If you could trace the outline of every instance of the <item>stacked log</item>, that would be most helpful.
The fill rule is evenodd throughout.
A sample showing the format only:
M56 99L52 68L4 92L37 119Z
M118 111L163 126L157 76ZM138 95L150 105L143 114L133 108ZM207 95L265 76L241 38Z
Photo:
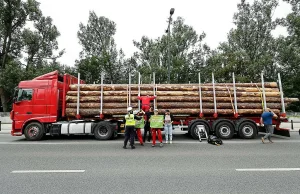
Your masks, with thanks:
M160 84L156 86L155 96L157 96L156 101L157 107L162 114L165 109L169 110L174 114L180 114L199 115L200 111L200 106L199 85L193 84L182 84L178 85L172 84ZM153 85L145 84L139 86L135 84L130 86L130 99L128 93L129 90L128 85L121 84L115 85L105 85L103 87L103 115L120 115L125 114L129 102L134 109L138 109L138 100L139 88L141 96L154 95L153 89ZM263 111L263 97L261 83L236 83L237 106L239 115L260 115ZM101 85L97 84L84 84L80 86L80 115L86 117L92 117L99 116L101 103ZM221 115L234 115L234 91L232 83L217 83L215 86L216 103L217 113ZM277 113L281 111L281 104L280 93L276 82L269 82L264 85L267 106ZM214 94L212 84L201 84L201 92L203 115L210 115L214 114ZM66 97L66 112L67 116L72 117L76 116L77 100L77 93L78 85L71 85ZM285 107L290 103L299 100L292 98L285 98Z

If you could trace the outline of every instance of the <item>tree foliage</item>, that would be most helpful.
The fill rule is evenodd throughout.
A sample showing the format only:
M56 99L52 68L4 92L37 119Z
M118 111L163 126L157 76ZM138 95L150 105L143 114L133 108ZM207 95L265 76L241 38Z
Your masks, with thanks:
M25 1L19 0L0 0L0 100L4 111L8 111L11 103L10 101L14 88L18 85L19 81L24 80L31 79L37 76L55 69L62 69L63 66L55 61L62 55L64 51L58 51L58 46L57 39L60 34L54 24L53 26L51 17L44 17L39 7L40 4L34 0L29 0ZM26 27L27 24L33 24L33 28ZM72 69L66 69L72 72Z
M203 41L206 35L203 33L199 35L192 27L184 23L184 18L178 17L173 24L173 29L171 33L169 42L170 44L170 77L171 83L182 83L195 82L199 70L203 65L205 56L209 53L210 49ZM134 53L134 57L138 64L138 71L140 71L143 77L147 78L146 82L150 82L150 76L154 71L156 74L156 82L161 83L166 83L168 72L168 35L164 35L153 40L145 36L139 41L135 41L133 42L139 51Z
M277 72L278 68L275 58L277 45L275 39L272 35L272 32L278 24L277 20L274 20L272 17L275 10L278 5L278 0L256 0L251 4L243 0L237 5L238 11L234 14L233 21L236 27L230 30L228 37L228 41L221 43L214 55L208 61L208 68L216 72L217 76L221 78L219 81L227 81L231 80L232 72L234 72L238 81L248 82L252 81L256 82L260 80L260 74L263 70L264 72L266 80L274 80Z
M76 61L76 66L79 72L83 74L83 78L85 78L88 83L94 82L99 83L102 72L106 74L107 81L110 83L116 83L120 77L119 72L115 70L121 67L118 66L118 50L117 52L115 41L113 37L116 32L116 24L112 21L107 18L102 16L98 17L95 12L91 11L89 15L88 23L85 25L82 23L80 23L79 28L80 28L77 34L82 48L80 55L80 59Z

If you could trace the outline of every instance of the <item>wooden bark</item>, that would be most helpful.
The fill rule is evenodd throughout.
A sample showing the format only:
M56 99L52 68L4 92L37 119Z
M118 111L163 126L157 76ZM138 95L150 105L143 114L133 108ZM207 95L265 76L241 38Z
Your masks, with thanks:
M115 109L122 108L127 108L128 106L126 102L124 103L103 103L103 108L112 109L117 108ZM99 108L100 110L100 103L92 102L88 103L80 103L80 108ZM77 108L77 103L67 103L66 107L69 108ZM138 103L131 103L131 106L134 108L138 108Z
M199 102L199 97L197 96L157 96L157 102L174 102L172 103L181 102ZM105 103L109 102L116 103L123 102L127 102L127 97L125 96L104 96L103 98L103 102ZM259 97L237 97L237 102L262 102L262 99ZM84 97L80 97L80 102L100 102L100 96L82 96ZM226 97L217 97L216 100L218 102L230 102L234 100L234 98ZM270 102L279 102L280 104L280 98L278 97L267 97L266 99L267 103ZM67 102L77 102L77 97L75 96L67 96L66 99ZM283 100L287 103L292 102L299 101L299 99L295 98L286 98ZM213 102L213 97L202 97L202 101L205 102ZM135 96L131 97L131 103L138 102L138 97Z
M193 103L195 102L185 102L181 103L167 102L158 102L157 104L157 108L160 109L165 109L192 108L199 108L200 106L199 102ZM262 103L238 103L238 109L258 109L262 108ZM127 108L127 103L103 103L103 108L111 109L126 108ZM100 103L80 103L80 108L89 108L91 109L100 108ZM234 105L230 103L217 103L217 109L231 109ZM268 103L267 106L272 109L281 109L281 104L279 103ZM214 108L214 103L204 102L202 105L203 108ZM69 108L77 108L77 103L67 103L66 107ZM139 108L137 103L132 103L131 106L135 109ZM287 104L284 105L287 106Z
M198 91L199 89L199 85L197 84L161 84L157 85L157 90L160 91ZM236 86L236 91L255 92L261 90L261 83L237 83ZM103 86L103 90L106 91L126 91L128 86L128 85L123 84L115 85L114 84L110 85L104 84ZM83 91L101 91L101 85L99 84L83 84L81 85L80 86L80 90ZM219 83L221 84L216 83L215 88L216 90L221 91L227 91L227 87L233 90L233 84L231 83ZM265 83L265 91L278 91L277 83L276 82L273 82L269 83ZM140 90L148 91L152 91L154 86L149 84L143 84L141 85L140 86ZM212 91L213 89L212 84L201 84L201 87L203 91ZM134 84L130 86L132 91L137 91L138 89L138 84ZM70 90L75 91L77 91L77 84L73 84L75 85L70 85Z
M199 92L197 91L156 91L156 95L159 96L199 96ZM263 93L257 92L236 92L236 96L239 97L261 97ZM127 91L104 91L102 96L126 96L128 95ZM79 96L101 96L101 92L99 91L81 91ZM233 98L233 92L223 91L215 91L216 97L228 97L231 95ZM265 96L268 97L280 97L280 93L278 92L265 92ZM213 91L202 91L202 93L201 93L203 97L213 97ZM141 96L143 96L150 95L150 96L154 95L153 91L141 91ZM77 96L77 91L70 91L66 94L69 96ZM131 96L136 96L138 95L138 91L131 91Z
M199 114L199 109L169 109L172 114L193 114L195 115ZM81 116L92 117L99 116L100 112L99 109L80 109L80 112L79 110ZM102 114L111 115L126 114L126 108L122 109L104 109ZM263 112L262 109L242 109L237 112L240 114L259 115ZM229 115L234 114L234 111L231 109L218 109L217 112L221 115ZM67 107L66 112L67 116L71 117L75 117L76 115L76 109L68 108ZM203 113L206 114L210 114L210 115L214 113L214 109L203 109ZM159 113L159 114L163 114L165 110L161 109L160 108ZM276 112L274 113L279 113L280 111L276 109L272 111Z

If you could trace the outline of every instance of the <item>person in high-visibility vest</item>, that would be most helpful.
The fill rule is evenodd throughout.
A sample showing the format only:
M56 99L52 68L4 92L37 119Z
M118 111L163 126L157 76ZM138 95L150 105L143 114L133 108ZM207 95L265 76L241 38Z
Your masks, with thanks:
M159 128L153 128L151 127L152 135L152 147L155 147L156 143L156 134L157 132L158 139L160 143L160 147L163 147L163 143L161 131L163 127ZM158 114L158 109L155 109L154 111L154 115L157 116ZM151 122L155 122L153 121L153 117L154 116L150 117L150 127L151 125ZM163 124L163 120L160 120L162 121L158 121L162 124Z
M141 128L144 128L145 124L145 121L143 117L145 113L141 108L140 112L137 113L137 116L141 116L142 117L141 120L137 120L135 125L136 131L137 136L139 141L142 146L144 146L143 138L141 132Z
M127 110L128 113L125 115L124 122L126 127L125 130L125 137L124 144L123 148L126 149L127 144L129 139L130 139L130 143L131 149L135 149L134 143L135 131L135 120L139 120L142 118L133 114L133 112L132 107L128 107Z

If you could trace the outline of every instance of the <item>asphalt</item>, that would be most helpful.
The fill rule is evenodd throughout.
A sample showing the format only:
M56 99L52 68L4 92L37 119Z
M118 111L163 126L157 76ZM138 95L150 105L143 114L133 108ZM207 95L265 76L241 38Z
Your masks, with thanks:
M98 141L90 136L79 136L55 138L49 137L43 141L35 142L26 141L23 137L13 137L3 132L0 136L0 178L0 193L6 194L13 193L100 193L213 193L299 193L300 187L299 181L300 171L242 172L236 169L261 168L300 168L300 157L299 153L300 145L300 137L298 133L291 133L291 138L281 138L273 137L274 144L262 144L259 138L251 140L234 139L225 141L223 145L217 146L194 140L185 135L175 134L173 144L165 144L163 148L156 147L152 148L148 141L145 146L136 145L136 150L122 149L123 140L122 136L115 140L107 141ZM19 170L84 170L84 172L71 172L24 173L11 173Z

